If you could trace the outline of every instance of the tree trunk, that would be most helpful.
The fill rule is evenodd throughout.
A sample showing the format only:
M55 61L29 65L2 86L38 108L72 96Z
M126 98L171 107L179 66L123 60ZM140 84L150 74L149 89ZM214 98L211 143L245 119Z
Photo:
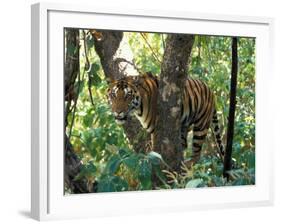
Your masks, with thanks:
M232 148L234 132L235 109L236 103L236 89L237 83L238 63L237 42L237 37L232 38L232 61L231 78L230 99L229 113L228 120L227 138L227 142L225 154L224 159L224 166L223 175L229 179L229 176L228 171L230 171L232 166L231 160L232 158Z
M71 190L71 193L89 193L89 190L86 179L76 180L75 179L76 176L80 173L82 164L79 158L78 158L73 150L72 146L69 141L69 137L65 135L65 151L64 156L65 160L64 173L64 182L67 188Z
M95 49L101 61L102 67L105 75L109 81L118 79L125 76L131 75L135 76L140 74L139 73L134 65L133 60L133 55L129 45L127 41L123 36L123 32L117 31L101 31L99 36L93 35L95 39ZM133 116L128 116L127 121L123 126L126 134L135 151L144 151L146 147L146 142L148 141L149 137L143 129L141 125L137 119Z
M75 93L74 86L75 81L79 73L80 66L79 59L79 29L66 29L65 32L65 42L66 50L65 55L64 70L65 92L65 97L66 105L64 113L65 113L65 125L64 129L65 133L68 122L67 118L70 111L71 102L77 100L78 94L79 93ZM73 150L72 146L69 139L70 137L65 134L64 159L65 159L64 166L64 178L66 187L70 189L74 193L85 193L89 192L87 186L86 180L74 180L75 178L80 172L82 164L78 158Z
M181 123L181 114L182 94L187 76L188 64L188 60L190 56L194 39L194 35L175 34L171 34L167 36L166 47L164 54L161 70L159 85L159 94L157 106L158 112L158 116L156 124L155 149L154 150L162 155L163 159L170 165L173 170L178 170L181 162L183 159L183 150L180 137Z
M65 50L64 71L64 82L65 100L69 102L74 99L74 84L77 77L79 73L79 30L77 29L65 29L65 44L66 50Z

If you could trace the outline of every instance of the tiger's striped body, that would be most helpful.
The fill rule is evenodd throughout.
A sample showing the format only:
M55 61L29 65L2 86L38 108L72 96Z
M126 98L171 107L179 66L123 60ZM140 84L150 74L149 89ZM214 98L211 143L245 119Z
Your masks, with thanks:
M194 163L200 158L200 154L203 144L208 132L210 125L212 125L213 131L215 135L217 145L219 149L219 153L223 156L224 150L221 139L220 132L215 104L215 98L213 93L209 87L203 82L199 80L188 78L186 81L182 101L182 105L181 130L181 134L182 144L187 148L187 142L186 140L188 132L192 127L193 131L193 136L192 149L193 153L192 158Z
M186 82L182 97L181 124L181 134L182 144L186 149L187 145L187 135L189 130L193 129L193 138L192 149L193 153L192 158L192 162L196 162L200 157L200 153L210 125L213 124L213 128L218 146L221 154L223 153L223 148L218 123L217 114L215 108L215 103L214 94L206 84L202 81L188 78ZM108 98L112 108L113 113L117 122L122 123L125 121L130 112L134 112L142 125L148 132L152 134L152 145L155 129L158 86L157 80L149 73L144 75L136 77L126 77L111 83L108 92Z

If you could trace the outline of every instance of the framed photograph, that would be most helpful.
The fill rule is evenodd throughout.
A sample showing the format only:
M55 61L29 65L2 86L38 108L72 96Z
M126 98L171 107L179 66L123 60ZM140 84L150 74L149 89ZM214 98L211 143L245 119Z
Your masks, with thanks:
M270 131L273 122L271 116L272 76L273 20L269 18L177 12L112 9L96 9L95 7L39 3L32 6L32 188L31 209L32 217L39 220L108 216L162 212L179 212L194 209L237 207L268 205L273 204L273 171L272 158L273 148Z

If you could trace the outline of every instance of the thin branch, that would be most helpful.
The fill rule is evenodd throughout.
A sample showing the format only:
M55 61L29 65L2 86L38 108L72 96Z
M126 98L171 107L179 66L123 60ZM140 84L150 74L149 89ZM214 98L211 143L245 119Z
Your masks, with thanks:
M78 79L78 86L77 95L74 102L73 109L73 113L72 117L71 124L69 132L69 142L71 137L72 131L72 130L74 123L75 115L76 111L76 107L79 96L80 89L81 79L80 75L80 71L79 70Z
M89 77L89 72L88 71L90 67L90 63L87 55L85 35L85 31L83 29L83 35L84 47L84 51L86 59L87 66L84 66L84 70L82 75L82 79L81 79L81 75L79 70L78 81L77 96L76 96L73 107L69 110L72 111L73 109L73 114L70 128L69 133L69 139L71 138L72 130L74 123L75 115L76 111L76 107L79 96L80 91L81 81L82 80L84 80L85 76L85 72L87 72L88 74L88 79ZM90 89L89 85L88 88L90 94L92 105L94 106L92 95Z
M82 137L78 135L74 135L73 133L72 137L78 138L84 146L88 146L87 145L84 141Z
M149 43L147 39L143 33L140 33L142 37L143 38L150 49L155 60L156 60L160 63L158 64L161 64L161 62L158 57L151 45Z
M90 67L90 61L89 61L87 49L86 36L85 30L83 30L83 38L84 50L86 62L87 67L87 71Z
M84 48L84 52L86 60L86 64L85 69L87 70L88 76L88 90L90 98L90 99L92 106L94 106L93 95L92 97L91 86L91 81L90 74L91 66L88 56L88 52L86 38L86 33L84 29L83 32L83 38Z
M116 58L115 61L117 63L125 62L133 66L139 74L142 74L141 70L137 67L133 61L132 62L127 60L128 59L122 58ZM124 71L126 68L125 66Z
M202 37L198 36L198 57L200 61L201 59L201 38Z
M166 44L164 38L164 34L161 34L161 38L163 46L164 51L166 47Z
M67 136L66 135L66 128L68 125L68 118L69 112L70 114L72 110L71 105L71 101L67 101L67 104L65 108L65 114L64 121L65 121L64 125L65 141L65 152L67 152L67 149L68 145L66 143ZM69 137L70 139L70 136Z
M70 105L71 107L71 101L67 101L67 103L65 109L65 127L69 126L68 125L68 120L67 119L68 115L71 111L70 108L71 110Z
M73 111L73 114L71 122L71 124L69 132L69 140L70 140L72 132L72 130L74 123L75 115L76 111L76 107L79 96L80 91L81 81L82 80L84 80L85 76L86 68L85 66L82 76L82 79L81 78L80 70L79 68L78 81L77 95L75 99L74 104L71 109L70 111L74 110Z

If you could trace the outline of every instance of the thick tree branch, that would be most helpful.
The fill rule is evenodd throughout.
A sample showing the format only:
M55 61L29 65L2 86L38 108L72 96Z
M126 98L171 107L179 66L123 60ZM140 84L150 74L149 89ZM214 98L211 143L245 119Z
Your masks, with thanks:
M123 36L123 32L117 31L105 31L101 32L102 38L98 40L94 35L95 41L95 49L100 58L103 69L105 74L107 78L114 80L129 75L139 75L138 71L135 68L133 64L133 55L131 51L130 47L127 41Z
M181 102L182 104L181 95L187 77L188 63L194 39L194 35L175 34L167 35L166 43L166 47L161 68L159 88L158 109L158 118L156 124L155 149L153 150L160 153L168 164L174 169L178 169L183 157L183 150L180 139L181 115Z
M93 36L95 39L95 49L97 53L100 58L103 69L106 77L110 80L115 80L128 75L139 75L138 71L134 65L133 60L133 55L129 45L127 41L123 36L123 32L115 31L103 31L99 33L103 36L98 40L94 34ZM136 118L132 116L129 116L127 122L123 125L126 135L133 146L134 150L140 151L145 149L148 137L147 135Z

